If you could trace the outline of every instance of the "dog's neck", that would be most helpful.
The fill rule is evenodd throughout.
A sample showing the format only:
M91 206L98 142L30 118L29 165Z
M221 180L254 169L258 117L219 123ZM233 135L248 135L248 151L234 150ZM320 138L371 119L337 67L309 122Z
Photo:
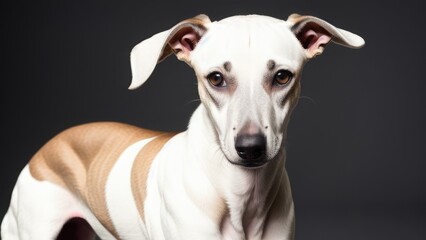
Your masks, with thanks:
M258 225L258 222L264 220L273 201L278 190L280 180L284 173L285 155L284 149L282 149L276 158L272 160L266 165L257 169L248 169L230 163L221 150L214 127L204 106L201 104L193 114L187 131L188 137L188 146L190 150L188 160L194 162L187 165L200 167L204 176L204 181L199 178L196 183L197 187L194 187L194 183L190 181L186 181L185 185L193 196L203 202L204 209L209 207L205 204L212 204L217 212L209 214L222 223L225 218L229 218L230 223L236 232L247 236L247 229L254 229L253 224ZM206 184L202 188L203 195L210 190L208 196L194 196L200 194L196 192L201 182ZM255 223L251 222L254 218Z

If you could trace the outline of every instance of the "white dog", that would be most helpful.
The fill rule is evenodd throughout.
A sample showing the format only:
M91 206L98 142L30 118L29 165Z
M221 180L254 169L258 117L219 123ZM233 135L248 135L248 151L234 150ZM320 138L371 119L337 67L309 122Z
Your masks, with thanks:
M212 23L207 16L201 15L183 21L166 31L159 33L135 46L131 53L132 81L130 89L137 88L147 80L157 63L172 53L192 67L198 79L198 91L202 102L192 116L187 131L176 134L156 132L118 123L93 123L75 127L60 133L39 150L23 170L13 191L10 207L2 223L1 235L4 240L27 240L64 239L73 235L76 239L92 239L96 233L101 239L274 239L293 239L295 226L293 201L285 166L285 141L289 116L299 97L301 71L306 61L321 53L329 40L347 47L358 48L364 45L364 40L359 36L338 28L318 18L293 14L285 21L265 16L252 15L231 17ZM73 226L74 233L64 230L63 225Z

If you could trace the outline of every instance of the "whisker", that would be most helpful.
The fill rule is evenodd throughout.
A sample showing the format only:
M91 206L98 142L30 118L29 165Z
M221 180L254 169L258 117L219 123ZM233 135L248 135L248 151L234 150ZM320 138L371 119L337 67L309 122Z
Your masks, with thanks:
M317 105L317 104L313 98L306 96L300 96L299 99L306 99L313 103L313 104Z
M194 99L192 100L191 100L182 105L181 106L181 107L185 107L189 105L197 102L201 102L201 100L199 99Z
M184 104L186 105L196 102L201 102L201 100L199 99L195 99L191 100Z

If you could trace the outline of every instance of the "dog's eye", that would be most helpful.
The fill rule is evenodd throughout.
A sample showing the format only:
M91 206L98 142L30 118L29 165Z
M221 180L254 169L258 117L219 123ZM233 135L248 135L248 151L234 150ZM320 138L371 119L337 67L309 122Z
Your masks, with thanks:
M215 87L223 87L227 86L225 79L224 81L224 76L219 72L216 71L211 73L207 76L209 83Z
M276 85L282 86L285 85L290 82L293 76L293 75L290 71L286 70L279 70L275 75L273 81L275 82L272 82Z

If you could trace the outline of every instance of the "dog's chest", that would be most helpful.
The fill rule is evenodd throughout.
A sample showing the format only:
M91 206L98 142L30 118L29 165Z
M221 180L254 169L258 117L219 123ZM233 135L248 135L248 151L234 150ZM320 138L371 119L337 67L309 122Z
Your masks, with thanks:
M265 218L265 209L262 208L267 200L266 197L268 192L267 190L256 187L259 183L259 178L248 175L247 174L244 178L240 176L245 182L244 184L245 188L240 187L234 189L233 193L228 194L227 199L229 209L227 213L224 217L221 223L221 231L222 239L257 239L257 235L262 233L261 229L262 229Z

